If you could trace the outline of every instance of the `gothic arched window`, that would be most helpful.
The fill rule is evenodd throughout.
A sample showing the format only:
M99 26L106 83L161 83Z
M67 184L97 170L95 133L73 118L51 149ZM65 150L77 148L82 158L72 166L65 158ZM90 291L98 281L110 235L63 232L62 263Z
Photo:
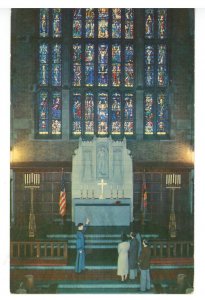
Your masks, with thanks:
M167 93L168 83L168 73L167 54L168 50L167 43L167 9L145 9L145 37L144 60L144 84L145 88L144 99L144 137L161 138L167 138L169 133L169 128L168 123L169 119L168 110L168 97Z
M134 136L135 120L134 116L135 108L134 79L134 9L121 9L117 8L113 9L100 8L98 9L72 9L72 36L73 40L72 45L72 79L71 112L72 116L71 125L72 136L77 137L82 136L87 137L95 135L104 136L111 135L116 137L129 136Z
M38 55L38 86L37 109L37 118L38 122L36 126L37 137L50 138L57 138L61 137L62 131L62 96L61 92L62 80L62 45L61 41L62 33L62 22L61 9L40 9L39 20L39 32Z

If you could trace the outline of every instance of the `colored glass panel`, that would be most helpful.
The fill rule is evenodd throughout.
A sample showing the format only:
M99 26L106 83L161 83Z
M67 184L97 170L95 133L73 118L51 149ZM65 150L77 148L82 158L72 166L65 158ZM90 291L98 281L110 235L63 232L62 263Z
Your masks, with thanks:
M62 26L61 13L61 9L53 9L53 23L52 21L53 36L54 38L58 38L62 36Z
M44 91L41 91L39 97L38 110L39 116L38 133L41 134L48 134L48 92Z
M117 44L116 45L112 45L112 85L115 86L120 86L120 82L121 82L120 78L121 70L121 46Z
M124 134L127 135L132 135L133 133L134 127L133 110L133 94L131 93L127 93L125 94L124 107Z
M46 64L41 64L40 67L39 74L40 72L39 77L39 84L42 86L47 86L48 84L48 65Z
M120 38L121 36L121 9L117 8L113 9L112 10L112 38Z
M154 10L152 9L145 9L145 37L149 39L154 38Z
M162 86L160 87L166 86L167 82L167 70L166 66L167 62L166 51L166 45L158 45L158 56L157 61L158 59L157 77L158 86Z
M134 74L133 63L126 63L125 66L125 87L133 87L134 85Z
M94 134L94 97L93 93L89 92L88 91L85 95L85 134Z
M39 58L40 64L47 64L48 62L48 45L44 43L42 44L40 44L39 49Z
M40 29L39 27L40 31L40 37L48 37L49 33L49 10L44 8L45 9L41 8L43 9L40 9Z
M106 44L100 44L98 48L98 86L107 86L108 84L108 45Z
M82 14L81 9L74 9L73 12L73 38L81 38L82 36Z
M154 85L154 47L150 45L146 45L145 48L145 84L150 87Z
M79 93L74 93L73 96L73 105L72 109L73 117L72 127L72 131L74 135L80 135L82 130L81 126L82 112L81 94Z
M116 93L112 95L112 99L111 114L111 130L112 134L116 134L117 135L121 134L121 125L122 127L121 120L121 95L118 93Z
M88 86L93 86L94 84L94 45L92 44L86 44L85 49L85 85Z
M52 97L52 134L58 135L61 134L62 130L61 117L62 110L62 106L61 93L59 92L53 92Z
M60 44L56 44L52 46L52 62L55 63L61 63L61 46Z
M73 47L73 85L75 86L79 86L81 85L82 75L81 64L81 60L82 50L81 45L77 44L74 44Z
M134 50L133 45L126 45L125 48L125 61L126 63L133 62Z
M164 93L160 93L157 98L157 135L164 135L168 133L168 108L166 98Z
M154 131L154 102L153 95L151 93L147 93L145 96L144 111L144 131L145 135L153 135Z
M134 18L134 14L133 9L128 8L130 9L125 9L125 39L133 39L134 37L134 24L133 20Z
M98 96L97 107L98 129L98 133L99 135L103 135L108 133L108 94L106 93L99 93Z
M61 64L52 64L52 85L55 86L60 86L61 84Z
M107 38L109 37L108 28L108 9L102 8L100 9L98 9L98 38Z
M158 9L158 37L159 39L163 39L167 37L167 10L165 9Z
M85 34L86 38L94 38L94 18L95 16L94 9L86 9L86 17L85 30Z

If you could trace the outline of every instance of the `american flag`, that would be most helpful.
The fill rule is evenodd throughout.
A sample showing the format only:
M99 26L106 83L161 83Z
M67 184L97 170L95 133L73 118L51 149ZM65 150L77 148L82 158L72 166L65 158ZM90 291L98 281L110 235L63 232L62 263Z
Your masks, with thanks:
M62 170L61 184L61 188L59 200L59 212L62 217L64 217L66 213L66 197L65 186L64 177L64 173Z

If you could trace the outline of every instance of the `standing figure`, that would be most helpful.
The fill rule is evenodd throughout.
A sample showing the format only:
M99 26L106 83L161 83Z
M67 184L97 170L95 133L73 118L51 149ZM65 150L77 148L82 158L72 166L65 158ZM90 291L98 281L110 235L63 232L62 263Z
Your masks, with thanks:
M139 243L136 238L136 234L135 232L131 232L130 235L131 241L130 241L129 258L129 278L130 280L134 280L137 276L137 263L138 251L138 247Z
M117 271L117 275L121 276L121 282L123 282L127 279L128 271L128 252L130 248L130 244L127 240L127 238L126 234L122 234L122 243L121 241L118 245L118 262Z
M84 227L83 223L79 223L77 227L78 227L76 237L76 246L77 252L76 261L75 272L79 273L85 270L85 241L84 234L87 228L87 226L89 223L89 219L87 218L85 226Z
M142 251L142 244L141 235L138 231L136 234L136 238L138 242L138 260L140 256Z
M140 290L143 292L147 291L145 290L150 290L151 286L150 279L150 266L151 250L149 245L147 241L145 240L143 240L142 244L143 246L141 255L139 259L139 266L141 271L140 282Z

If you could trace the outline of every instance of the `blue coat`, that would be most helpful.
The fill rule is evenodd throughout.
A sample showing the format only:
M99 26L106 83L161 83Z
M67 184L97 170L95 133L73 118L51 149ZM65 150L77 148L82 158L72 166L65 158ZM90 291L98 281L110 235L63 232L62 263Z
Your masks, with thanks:
M77 248L76 262L75 271L79 273L85 269L85 243L84 232L87 230L86 225L82 231L78 230L76 234L76 250Z

